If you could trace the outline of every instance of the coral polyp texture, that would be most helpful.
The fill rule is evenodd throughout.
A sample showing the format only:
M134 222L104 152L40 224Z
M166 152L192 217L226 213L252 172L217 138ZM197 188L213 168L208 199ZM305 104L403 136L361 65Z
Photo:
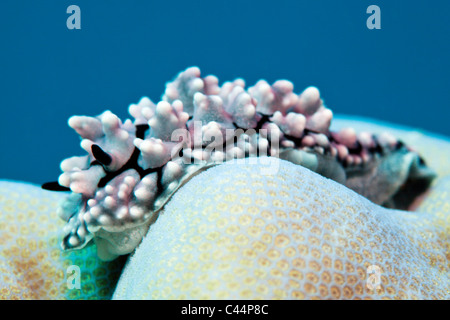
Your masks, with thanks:
M65 159L61 164L62 173L57 182L45 184L44 188L71 192L58 209L59 214L67 223L64 229L65 235L62 245L64 249L80 249L93 239L96 243L99 257L107 261L133 251L156 220L162 208L176 191L193 176L208 168L236 158L275 157L303 166L325 177L337 181L377 204L398 209L407 209L418 196L427 190L436 174L426 166L419 154L388 133L374 134L346 128L334 132L329 129L334 114L325 105L317 88L309 87L296 95L292 82L279 80L270 85L264 79L247 88L242 78L220 84L215 76L202 77L198 67L191 67L182 72L167 85L161 101L156 104L146 97L128 107L133 120L122 121L109 110L96 117L74 116L69 119L69 124L81 137L81 146L88 154L84 156Z
M258 171L267 164L249 164L247 159L240 159L209 169L194 177L174 195L137 249L129 258L112 298L119 299L448 299L450 283L448 257L449 206L445 194L449 187L449 179L441 180L434 191L435 196L425 202L419 213L389 209L376 205L340 184L325 178L303 167L272 157L271 164L279 167L278 174L262 175Z
M88 246L82 250L68 251L61 251L59 244L64 221L58 218L56 211L59 202L64 199L65 195L44 190L32 184L0 180L0 300L13 299L109 299L112 295L118 278L123 266L123 258L108 262L98 260L96 246ZM69 277L74 274L68 270L71 265L79 268L80 280L80 288L68 286Z

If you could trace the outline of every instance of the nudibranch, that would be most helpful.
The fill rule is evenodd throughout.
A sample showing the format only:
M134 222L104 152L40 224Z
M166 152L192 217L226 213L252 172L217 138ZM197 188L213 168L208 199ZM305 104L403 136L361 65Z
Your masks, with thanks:
M59 214L66 222L62 246L65 250L82 248L93 239L96 243L99 257L108 260L132 252L141 241L165 204L181 185L203 170L232 159L268 156L277 157L305 167L327 178L337 181L374 202L388 207L404 209L409 207L417 196L425 192L435 176L419 154L388 133L377 135L348 128L335 132L329 130L333 114L325 105L317 87L309 87L299 94L294 93L294 85L286 80L278 80L271 85L263 79L247 89L243 79L226 82L221 85L215 76L201 77L199 68L191 67L180 73L172 82L168 82L161 101L155 104L147 97L129 106L129 113L135 119L122 121L109 110L95 117L72 116L67 123L81 136L81 146L88 154L69 158L61 162L62 173L57 182L45 183L43 189L71 191L59 208Z

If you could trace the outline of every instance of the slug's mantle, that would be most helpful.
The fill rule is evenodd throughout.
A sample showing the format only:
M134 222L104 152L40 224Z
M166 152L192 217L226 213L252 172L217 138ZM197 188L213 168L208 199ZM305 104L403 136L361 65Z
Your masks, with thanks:
M135 119L122 121L109 110L96 117L74 116L69 119L69 124L81 137L81 146L88 154L84 156L67 158L61 162L62 173L57 182L43 184L44 189L72 191L59 208L59 215L67 222L62 245L64 249L81 249L93 238L96 242L100 258L107 260L132 252L140 242L164 205L181 185L200 171L232 159L273 156L298 164L347 186L375 203L394 208L408 208L417 196L426 190L435 176L417 153L389 134L374 135L367 132L357 133L350 127L333 133L329 129L334 114L325 106L317 88L309 87L299 94L294 93L293 83L281 79L270 85L264 79L246 89L244 80L240 79L220 84L215 76L201 77L198 67L191 67L182 72L167 85L161 101L156 105L146 97L129 106L129 113Z

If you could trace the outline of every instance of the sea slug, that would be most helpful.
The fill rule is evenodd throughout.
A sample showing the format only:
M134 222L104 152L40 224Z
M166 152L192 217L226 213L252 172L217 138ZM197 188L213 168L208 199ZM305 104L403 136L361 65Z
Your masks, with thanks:
M68 158L61 162L62 173L57 182L45 183L43 189L71 191L58 210L60 216L67 222L62 247L66 249L80 249L94 238L100 259L110 260L133 251L141 241L165 204L181 185L203 170L233 159L269 156L279 158L307 168L325 177L335 180L376 203L388 207L402 209L408 208L419 195L426 191L435 176L419 154L388 133L376 135L347 128L335 132L329 131L333 113L324 103L317 88L309 87L299 94L294 93L293 83L281 79L271 85L263 79L247 89L242 78L221 84L215 76L201 77L199 68L191 66L167 84L161 101L155 104L147 97L129 106L129 113L135 119L122 121L109 110L95 117L72 116L68 123L81 137L81 146L88 154L84 156Z

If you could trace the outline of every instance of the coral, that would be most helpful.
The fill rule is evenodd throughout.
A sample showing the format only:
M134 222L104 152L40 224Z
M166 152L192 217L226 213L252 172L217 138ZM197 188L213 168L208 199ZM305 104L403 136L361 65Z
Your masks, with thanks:
M97 244L100 257L107 260L132 252L152 223L156 220L161 209L179 187L197 173L217 164L237 158L269 156L278 157L303 166L343 184L378 204L399 208L407 208L417 196L425 191L435 176L417 153L389 134L372 135L366 134L358 135L352 128L333 132L329 128L334 114L324 104L316 87L308 87L300 94L295 94L293 84L286 80L279 80L270 85L264 79L245 90L245 81L240 79L220 85L215 75L202 78L198 67L191 67L180 73L173 82L167 83L163 98L156 105L147 98L142 98L139 103L130 105L129 112L135 120L122 121L109 110L96 117L71 117L68 124L81 136L81 147L89 154L84 157L72 157L61 162L63 172L56 183L43 185L49 189L69 190L78 195L69 196L67 202L59 208L60 216L67 221L63 249L83 248L92 238Z
M325 178L303 167L275 158L271 162L249 164L250 159L241 159L211 168L193 178L173 196L140 245L128 260L112 298L121 299L449 299L450 273L448 261L450 213L445 193L450 186L448 177L437 186L438 199L433 200L433 209L419 212L411 212L388 209L378 206L340 184ZM261 168L268 166L280 166L276 174L261 175ZM379 283L370 271L371 266L379 270Z
M110 262L103 262L98 259L96 245L89 246L80 250L68 252L61 251L59 243L62 237L63 221L59 219L56 213L59 203L65 199L65 195L44 190L37 186L27 183L0 180L0 300L25 299L107 299L111 297L124 263L123 258ZM78 266L80 271L80 288L71 288L67 285L71 273L67 271L70 266Z

